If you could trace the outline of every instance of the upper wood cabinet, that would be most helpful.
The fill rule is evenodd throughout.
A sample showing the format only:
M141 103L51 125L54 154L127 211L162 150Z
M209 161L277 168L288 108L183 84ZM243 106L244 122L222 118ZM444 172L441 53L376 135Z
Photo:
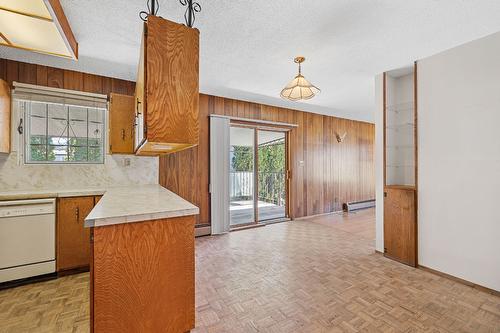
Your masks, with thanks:
M58 271L88 267L90 263L90 228L84 228L84 220L93 208L95 199L92 195L87 197L79 197L59 198L57 201L57 250L56 265Z
M135 137L135 150L137 155L159 155L173 152L197 145L199 132L199 31L195 29L154 16L150 15L144 25L135 95L136 124Z
M0 80L0 153L10 153L10 138L11 130L10 132L11 112L11 95L10 88L7 82L3 80Z
M135 111L135 98L132 96L112 93L110 94L109 115L109 137L110 143L109 150L111 154L134 154L134 133Z

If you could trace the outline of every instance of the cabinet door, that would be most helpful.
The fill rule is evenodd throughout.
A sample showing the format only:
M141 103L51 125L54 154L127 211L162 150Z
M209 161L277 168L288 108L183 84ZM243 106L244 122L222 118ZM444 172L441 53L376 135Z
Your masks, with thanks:
M147 138L149 142L194 145L198 144L199 134L199 31L165 19L151 16L148 20L147 26L146 65L146 79L145 86L147 90L147 110L145 122L147 126Z
M146 82L145 71L145 55L146 57L145 33L143 33L141 41L140 54L137 77L136 81L135 94L135 131L134 150L138 149L145 139L145 129L146 109L147 111L146 104L147 102L145 98L146 93L145 88L146 90L145 80ZM144 25L144 31L146 31L146 25Z
M57 255L56 262L58 271L84 267L88 267L90 263L90 229L84 227L84 219L90 212L94 205L94 196L87 197L59 198L57 204Z
M0 153L10 153L10 135L11 107L10 88L6 81L0 79Z
M416 221L415 198L415 191L408 189L400 189L386 188L384 200L384 252L386 256L401 262L412 266L416 266Z
M134 136L135 100L133 96L124 95L112 93L110 96L109 121L110 145L110 153L133 154L134 150Z

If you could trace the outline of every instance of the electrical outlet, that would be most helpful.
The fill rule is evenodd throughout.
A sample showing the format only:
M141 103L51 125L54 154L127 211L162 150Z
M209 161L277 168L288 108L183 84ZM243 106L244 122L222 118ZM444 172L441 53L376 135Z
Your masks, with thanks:
M123 161L123 166L126 167L130 166L131 162L130 158L124 158Z

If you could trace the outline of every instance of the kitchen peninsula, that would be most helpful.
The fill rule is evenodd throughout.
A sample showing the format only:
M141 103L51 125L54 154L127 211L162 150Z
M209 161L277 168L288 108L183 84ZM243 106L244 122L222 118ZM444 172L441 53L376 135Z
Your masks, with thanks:
M194 298L194 233L195 215L199 212L197 207L159 185L145 185L141 186L113 188L107 191L85 220L85 226L91 228L91 332L123 332L127 331L140 332L185 332L194 328L194 315L195 311Z

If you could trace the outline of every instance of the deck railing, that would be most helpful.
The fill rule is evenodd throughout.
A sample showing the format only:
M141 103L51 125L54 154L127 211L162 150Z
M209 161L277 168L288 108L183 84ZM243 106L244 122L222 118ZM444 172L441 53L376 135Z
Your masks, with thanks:
M279 206L284 206L286 194L285 191L285 175L283 171L276 172L258 172L258 199L265 202L272 203ZM232 201L240 199L243 200L248 200L253 198L254 178L253 172L239 171L232 171L230 174L230 197Z

